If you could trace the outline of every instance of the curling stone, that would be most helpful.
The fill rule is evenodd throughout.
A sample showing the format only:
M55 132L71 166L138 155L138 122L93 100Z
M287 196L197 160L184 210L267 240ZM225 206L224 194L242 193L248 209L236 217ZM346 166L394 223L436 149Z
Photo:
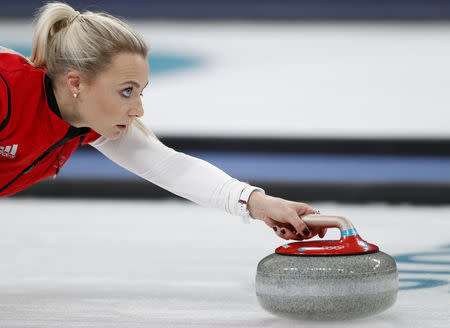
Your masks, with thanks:
M320 240L295 242L278 247L274 253L262 259L257 266L255 290L259 304L266 310L276 315L309 320L344 320L365 317L385 310L395 303L398 290L398 275L395 260L387 254L380 251L378 247L363 240L358 234L352 223L343 217L322 215L306 215L301 218L310 228L340 228L341 236L340 240Z

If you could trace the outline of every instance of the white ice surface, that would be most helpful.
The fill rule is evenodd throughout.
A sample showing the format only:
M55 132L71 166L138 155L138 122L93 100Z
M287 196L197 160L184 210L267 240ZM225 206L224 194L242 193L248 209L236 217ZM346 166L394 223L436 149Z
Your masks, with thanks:
M425 289L400 290L396 304L385 312L362 320L333 323L292 321L276 317L262 309L257 302L254 289L254 281L257 263L287 241L278 238L263 222L254 221L249 225L242 224L239 218L214 209L203 208L193 203L173 200L159 201L105 201L83 200L61 201L0 198L0 327L128 327L258 327L449 327L449 285ZM381 250L392 255L414 252L436 251L449 244L450 206L433 207L390 206L383 204L356 206L314 202L313 206L325 214L344 215L352 221L364 239L380 246ZM399 269L449 270L449 265L412 265L399 263ZM410 274L399 277L448 279L449 275ZM449 262L448 252L433 258ZM333 239L339 235L334 228L326 238Z

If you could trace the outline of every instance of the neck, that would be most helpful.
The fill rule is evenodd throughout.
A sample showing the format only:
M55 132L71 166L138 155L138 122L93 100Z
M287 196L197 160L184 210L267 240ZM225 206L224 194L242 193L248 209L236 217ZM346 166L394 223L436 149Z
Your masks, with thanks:
M67 90L60 90L59 88L53 87L55 97L63 120L73 126L78 128L81 127L86 126L82 121L77 108L77 99L68 93Z

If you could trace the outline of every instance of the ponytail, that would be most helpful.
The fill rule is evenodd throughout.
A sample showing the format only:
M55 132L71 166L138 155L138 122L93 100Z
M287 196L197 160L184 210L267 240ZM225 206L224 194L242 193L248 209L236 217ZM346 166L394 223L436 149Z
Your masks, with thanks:
M72 22L74 17L78 16L79 12L76 11L71 7L63 3L48 3L39 9L37 16L38 17L32 47L32 51L30 61L33 62L34 66L44 68L47 66L47 60L49 56L49 50L54 37L59 32L66 27Z

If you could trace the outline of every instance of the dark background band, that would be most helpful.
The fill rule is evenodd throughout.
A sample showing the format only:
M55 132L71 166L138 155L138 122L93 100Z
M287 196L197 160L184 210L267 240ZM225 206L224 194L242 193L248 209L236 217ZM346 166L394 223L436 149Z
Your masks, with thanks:
M153 19L262 19L317 20L450 20L450 2L443 0L411 0L407 1L397 0L248 0L133 0L126 1L116 0L99 0L95 1L70 0L64 1L78 10L105 11L123 17ZM32 15L35 9L40 7L46 1L30 0L20 1L2 1L0 13L0 17L7 18L21 17L28 18Z

